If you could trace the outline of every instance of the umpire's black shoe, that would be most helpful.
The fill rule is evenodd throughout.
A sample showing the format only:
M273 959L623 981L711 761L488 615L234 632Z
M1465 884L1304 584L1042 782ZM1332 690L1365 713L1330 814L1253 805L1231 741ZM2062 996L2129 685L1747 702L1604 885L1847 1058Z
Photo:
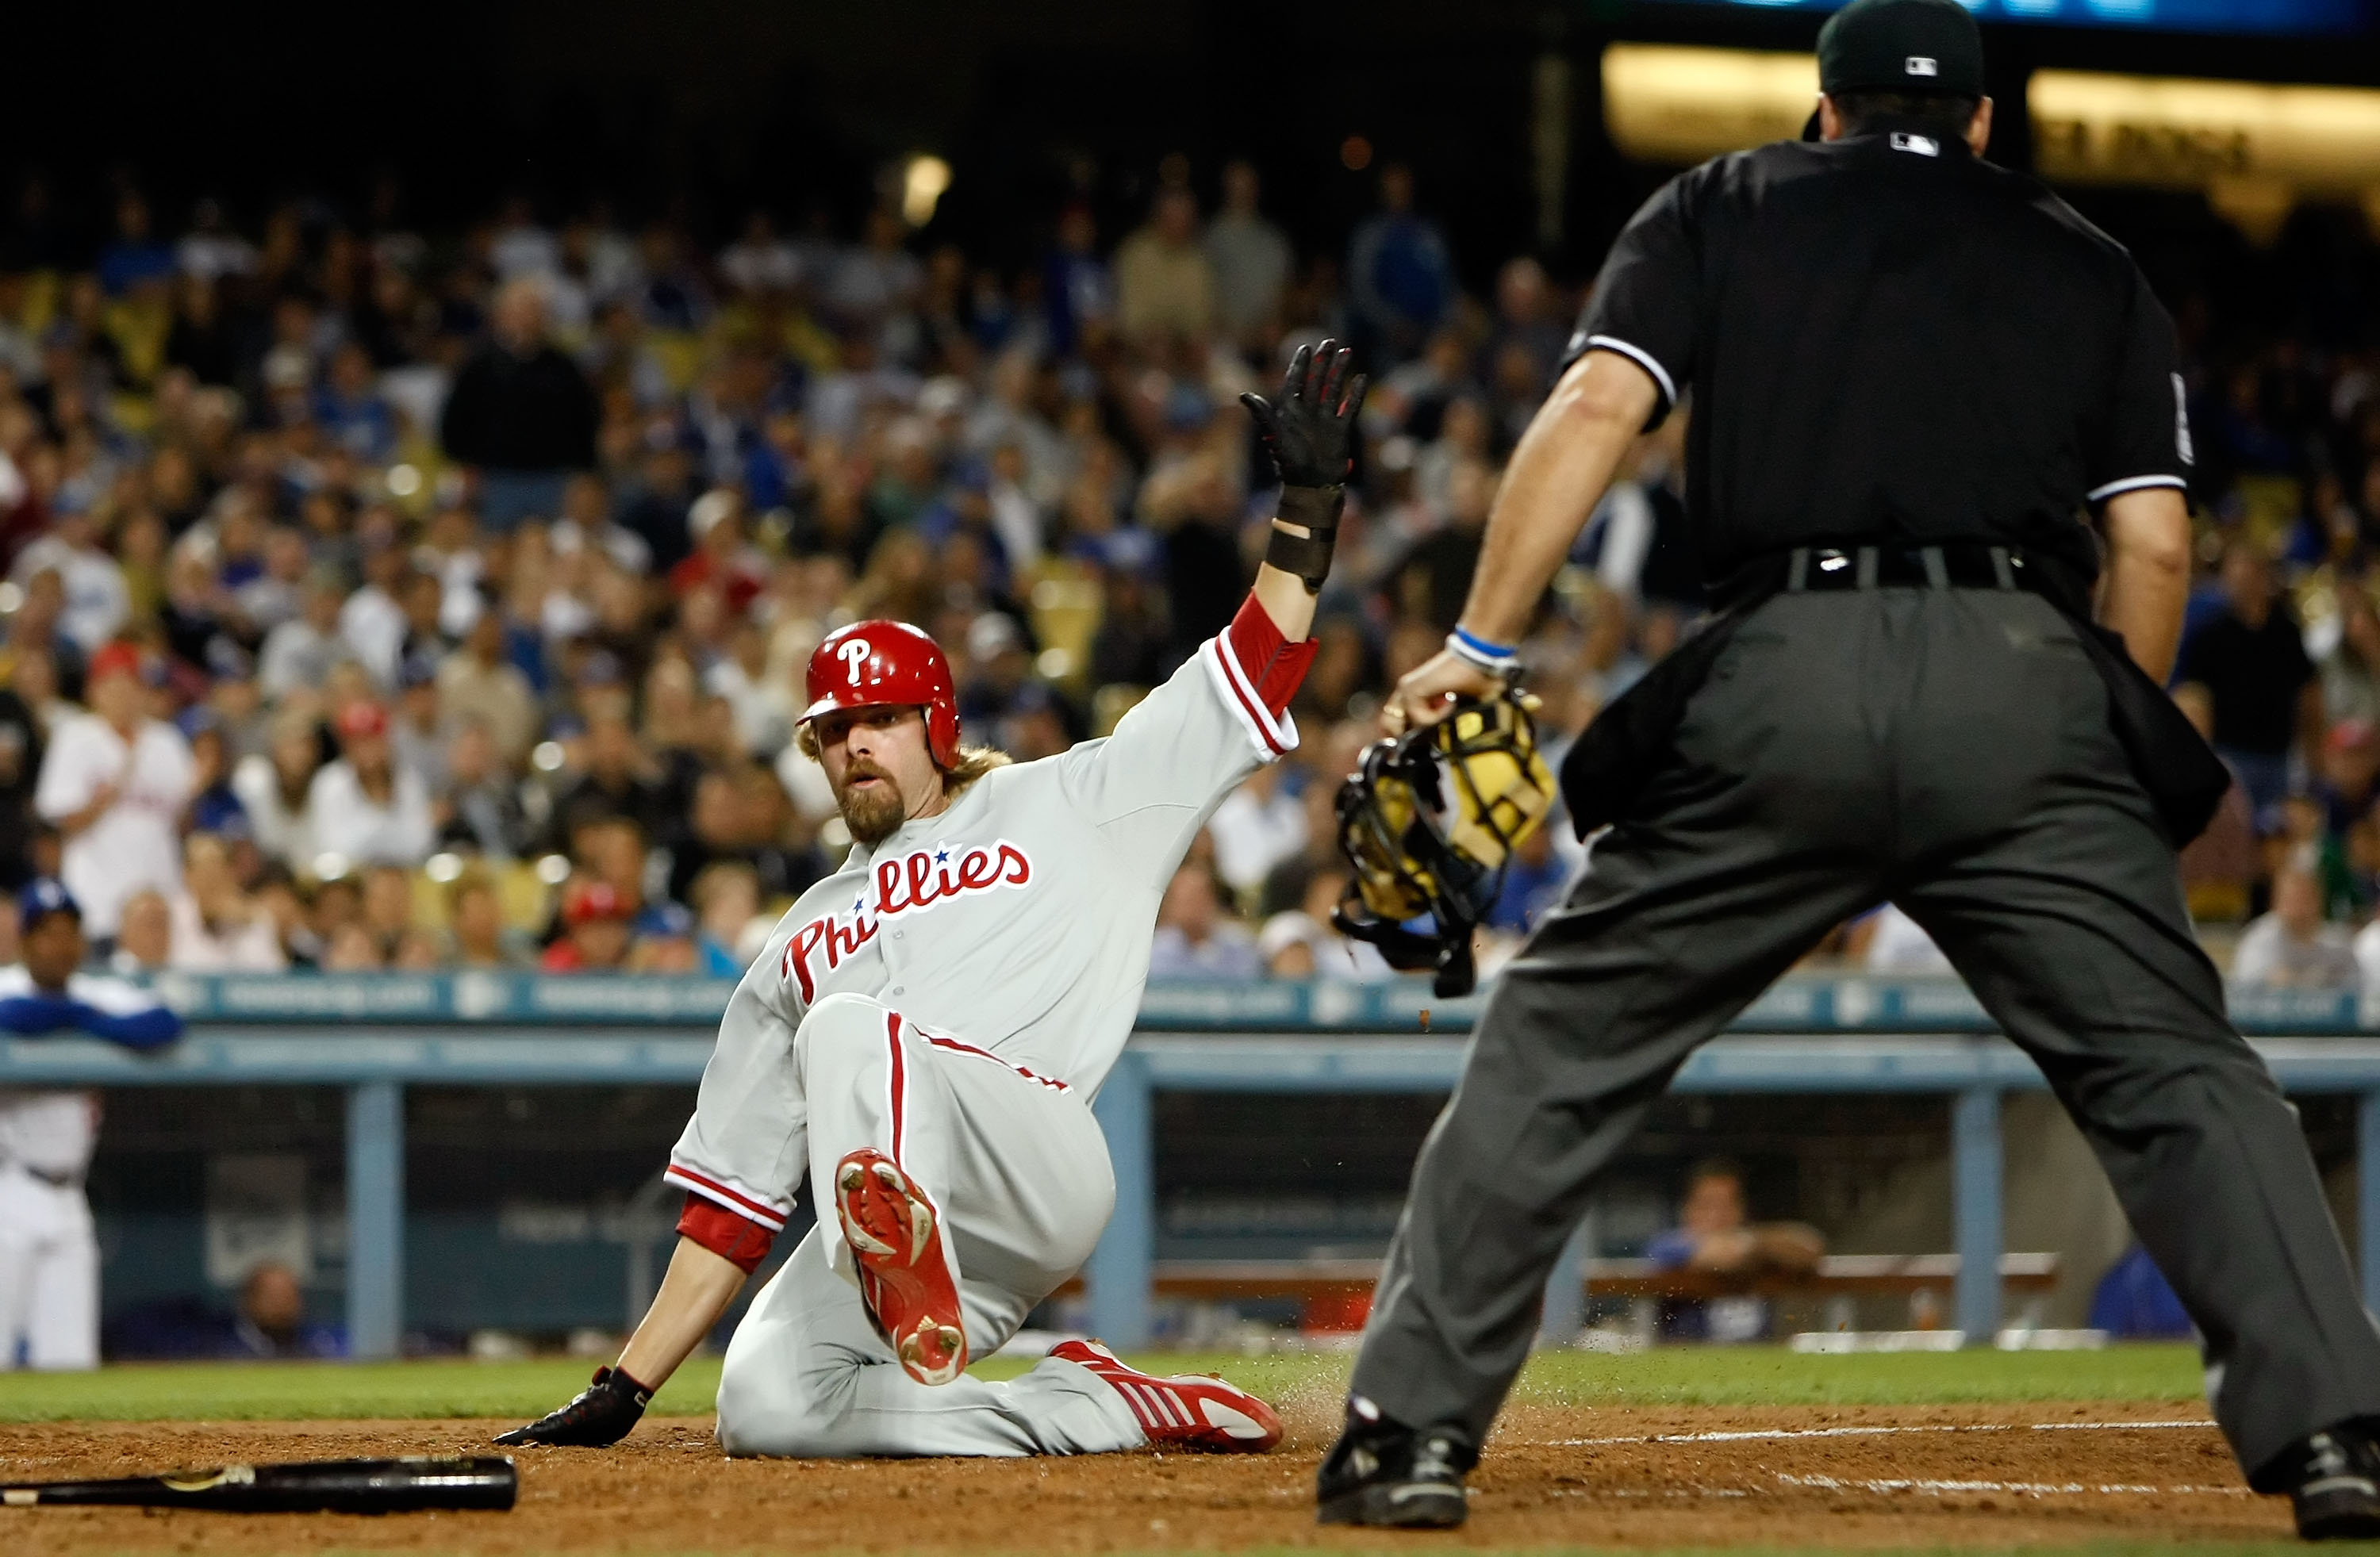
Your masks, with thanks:
M1368 1401L1351 1399L1346 1426L1318 1475L1318 1517L1319 1523L1416 1528L1449 1528L1463 1524L1468 1509L1463 1477L1477 1463L1477 1453L1463 1430L1448 1425L1415 1430L1382 1418Z
M2343 1422L2298 1442L2261 1470L2253 1480L2263 1490L2288 1491L2291 1499L2300 1538L2309 1540L2380 1539L2380 1445L2360 1422Z

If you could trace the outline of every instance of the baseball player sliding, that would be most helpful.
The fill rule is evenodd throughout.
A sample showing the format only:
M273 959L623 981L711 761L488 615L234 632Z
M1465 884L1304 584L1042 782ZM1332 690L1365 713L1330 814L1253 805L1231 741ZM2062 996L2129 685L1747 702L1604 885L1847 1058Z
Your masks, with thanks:
M832 634L811 657L800 740L821 762L855 844L843 867L798 899L732 997L668 1177L687 1191L679 1243L659 1294L617 1361L568 1405L498 1442L604 1445L628 1433L652 1394L718 1322L783 1225L807 1174L820 1221L756 1299L730 1342L718 1398L719 1439L731 1455L1097 1454L1143 1445L1260 1451L1279 1442L1281 1424L1266 1404L1216 1378L1147 1376L1091 1342L1066 1342L1016 1381L989 1383L963 1370L1013 1335L1030 1310L1080 1269L1113 1209L1113 1176L1090 1103L1136 1019L1161 890L1218 803L1257 767L1296 743L1285 709L1316 650L1307 634L1336 537L1351 424L1363 394L1345 351L1327 342L1294 357L1277 404L1245 396L1285 483L1264 565L1232 623L1100 739L1027 765L960 744L953 677L933 641L907 624L867 621Z

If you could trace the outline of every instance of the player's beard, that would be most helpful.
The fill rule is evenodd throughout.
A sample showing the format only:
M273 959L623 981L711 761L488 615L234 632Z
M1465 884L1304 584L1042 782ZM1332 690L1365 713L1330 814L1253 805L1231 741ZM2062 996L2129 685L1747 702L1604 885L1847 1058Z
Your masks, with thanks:
M846 828L855 841L870 847L891 835L907 819L906 803L892 777L870 762L856 759L844 776L844 789L838 798L839 810ZM882 782L856 790L851 787L856 779L873 777Z

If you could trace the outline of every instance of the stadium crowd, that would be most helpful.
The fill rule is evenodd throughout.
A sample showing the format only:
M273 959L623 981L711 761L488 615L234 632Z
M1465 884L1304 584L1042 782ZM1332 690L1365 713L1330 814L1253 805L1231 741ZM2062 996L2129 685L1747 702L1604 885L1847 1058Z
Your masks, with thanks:
M39 179L0 214L0 882L60 874L120 969L357 971L456 966L733 974L844 840L821 774L790 740L808 653L833 624L879 614L926 626L952 656L967 737L1031 759L1102 730L1232 612L1271 501L1237 393L1267 387L1293 346L1331 334L1355 342L1374 379L1346 532L1318 627L1323 648L1295 708L1304 744L1230 798L1163 899L1154 976L1388 975L1378 957L1329 927L1343 885L1330 804L1392 678L1435 650L1457 615L1504 457L1554 379L1579 296L1518 257L1474 294L1405 170L1390 165L1344 250L1300 255L1266 212L1257 173L1232 163L1208 201L1171 159L1139 226L1103 235L1087 203L1048 213L1039 260L1003 270L923 238L888 204L850 233L781 230L759 211L714 248L670 222L628 230L598 207L558 221L519 199L465 233L412 232L382 197L351 212L293 203L247 229L204 200L178 224L126 186L96 233L65 222ZM2202 922L2240 924L2237 977L2379 988L2380 845L2380 616L2365 561L2380 539L2380 357L2354 332L2242 333L2182 303L2207 561L2178 690L2240 777L2222 817L2184 863ZM1554 749L1694 625L1702 590L1682 528L1682 415L1645 439L1552 594L1525 653ZM1578 851L1560 824L1539 832L1511 870L1488 934L1507 946L1560 890ZM1914 969L1931 948L1890 912L1847 929L1827 952Z

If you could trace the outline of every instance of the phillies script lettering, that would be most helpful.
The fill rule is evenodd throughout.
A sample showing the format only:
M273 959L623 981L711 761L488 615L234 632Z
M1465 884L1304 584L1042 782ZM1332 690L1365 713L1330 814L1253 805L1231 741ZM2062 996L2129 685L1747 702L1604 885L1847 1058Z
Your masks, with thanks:
M941 845L876 862L871 877L873 902L864 899L850 911L816 919L803 925L786 944L780 976L798 982L805 1003L817 997L812 956L822 956L829 971L877 935L881 921L927 909L950 899L1028 884L1033 875L1029 858L1020 847L1003 839L973 847Z

